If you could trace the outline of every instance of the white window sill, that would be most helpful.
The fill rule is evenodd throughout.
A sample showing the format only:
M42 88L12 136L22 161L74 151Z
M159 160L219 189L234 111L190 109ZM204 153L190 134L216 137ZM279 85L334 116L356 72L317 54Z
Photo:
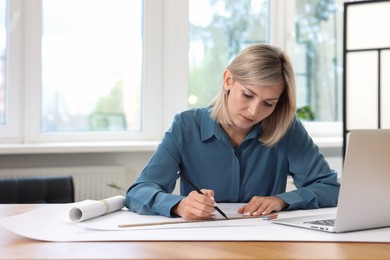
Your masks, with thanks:
M343 139L340 137L312 137L313 141L317 144L319 148L323 149L332 148L342 148L343 143Z
M154 152L156 149L159 143L158 141L133 141L129 142L80 142L58 143L23 144L0 144L0 155L23 154L38 154L61 153L103 153L126 152ZM314 142L318 145L320 149L340 149L342 146L342 138L319 137L313 138Z
M81 142L59 143L51 143L29 144L0 144L0 154L4 155L7 154L37 154L60 153L100 153L123 152L152 152L156 149L159 142L155 141L132 141L130 142Z

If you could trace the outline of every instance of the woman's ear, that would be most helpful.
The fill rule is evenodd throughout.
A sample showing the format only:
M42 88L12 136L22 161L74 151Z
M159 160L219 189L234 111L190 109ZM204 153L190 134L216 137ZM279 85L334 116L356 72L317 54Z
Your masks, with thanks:
M224 71L223 79L224 77L223 86L225 91L229 91L230 89L230 87L233 81L233 78L231 73L228 69Z

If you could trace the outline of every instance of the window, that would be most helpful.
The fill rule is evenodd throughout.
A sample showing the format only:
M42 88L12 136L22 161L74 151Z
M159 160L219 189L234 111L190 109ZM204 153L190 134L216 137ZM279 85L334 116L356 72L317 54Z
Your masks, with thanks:
M158 140L161 136L164 104L159 100L162 96L163 68L162 63L163 49L159 43L163 42L161 25L163 24L163 3L146 0L129 1L123 0L80 0L76 1L60 0L39 0L31 1L15 0L9 1L1 0L0 3L8 8L1 8L1 30L0 49L6 69L0 71L4 73L5 102L0 103L4 108L1 114L4 119L4 127L0 129L0 141L10 143L35 143L77 141Z
M306 125L311 129L325 129L315 124L327 123L327 130L333 129L332 123L340 122L341 100L341 19L339 15L342 5L342 0L296 0L292 1L278 0L187 0L158 1L154 0L38 0L32 1L14 0L10 1L0 0L0 142L27 143L62 142L71 141L159 140L170 125L175 114L188 108L207 105L221 87L223 70L240 49L257 42L272 43L284 48L296 63L298 90L298 106L304 107L308 106L315 115L314 122Z
M189 19L190 23L189 36L189 62L190 66L189 81L189 95L188 102L190 107L206 106L218 92L222 85L222 78L223 72L231 59L235 57L238 52L246 46L255 43L266 43L270 41L269 36L269 0L223 1L203 0L193 1L189 0Z
M44 132L140 130L141 126L142 42L142 1L117 0L107 1L85 0L44 0L42 2L41 79L42 102L40 131Z
M342 63L342 11L343 1L329 0L308 0L280 1L253 0L237 1L218 1L212 0L190 1L189 8L190 29L189 34L190 42L189 61L190 67L188 103L190 107L205 106L216 94L222 83L222 74L231 59L242 49L251 43L270 43L278 45L288 52L293 61L296 73L297 85L297 99L298 115L305 120L305 124L313 136L326 135L333 135L341 137ZM327 132L320 133L323 130Z
M342 106L341 106L342 80L342 12L343 2L334 0L295 0L295 42L293 58L295 62L298 89L297 94L297 103L298 107L307 107L313 112L315 121L341 121Z

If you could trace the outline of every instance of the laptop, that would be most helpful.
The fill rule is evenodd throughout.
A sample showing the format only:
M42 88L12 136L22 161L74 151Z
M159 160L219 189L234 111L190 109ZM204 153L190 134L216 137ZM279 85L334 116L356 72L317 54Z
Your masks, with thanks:
M315 230L339 233L360 230L377 228L390 226L390 129L373 129L371 130L352 130L349 135L345 158L338 203L336 213L331 215L311 216L307 216L277 219L272 221L274 223L307 228Z

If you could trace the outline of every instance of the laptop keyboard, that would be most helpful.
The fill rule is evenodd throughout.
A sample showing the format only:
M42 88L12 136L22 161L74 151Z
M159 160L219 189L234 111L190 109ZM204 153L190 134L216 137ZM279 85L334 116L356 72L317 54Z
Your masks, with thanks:
M326 220L321 220L311 221L303 222L305 223L312 224L321 225L330 226L334 226L335 220L336 219L324 219Z

